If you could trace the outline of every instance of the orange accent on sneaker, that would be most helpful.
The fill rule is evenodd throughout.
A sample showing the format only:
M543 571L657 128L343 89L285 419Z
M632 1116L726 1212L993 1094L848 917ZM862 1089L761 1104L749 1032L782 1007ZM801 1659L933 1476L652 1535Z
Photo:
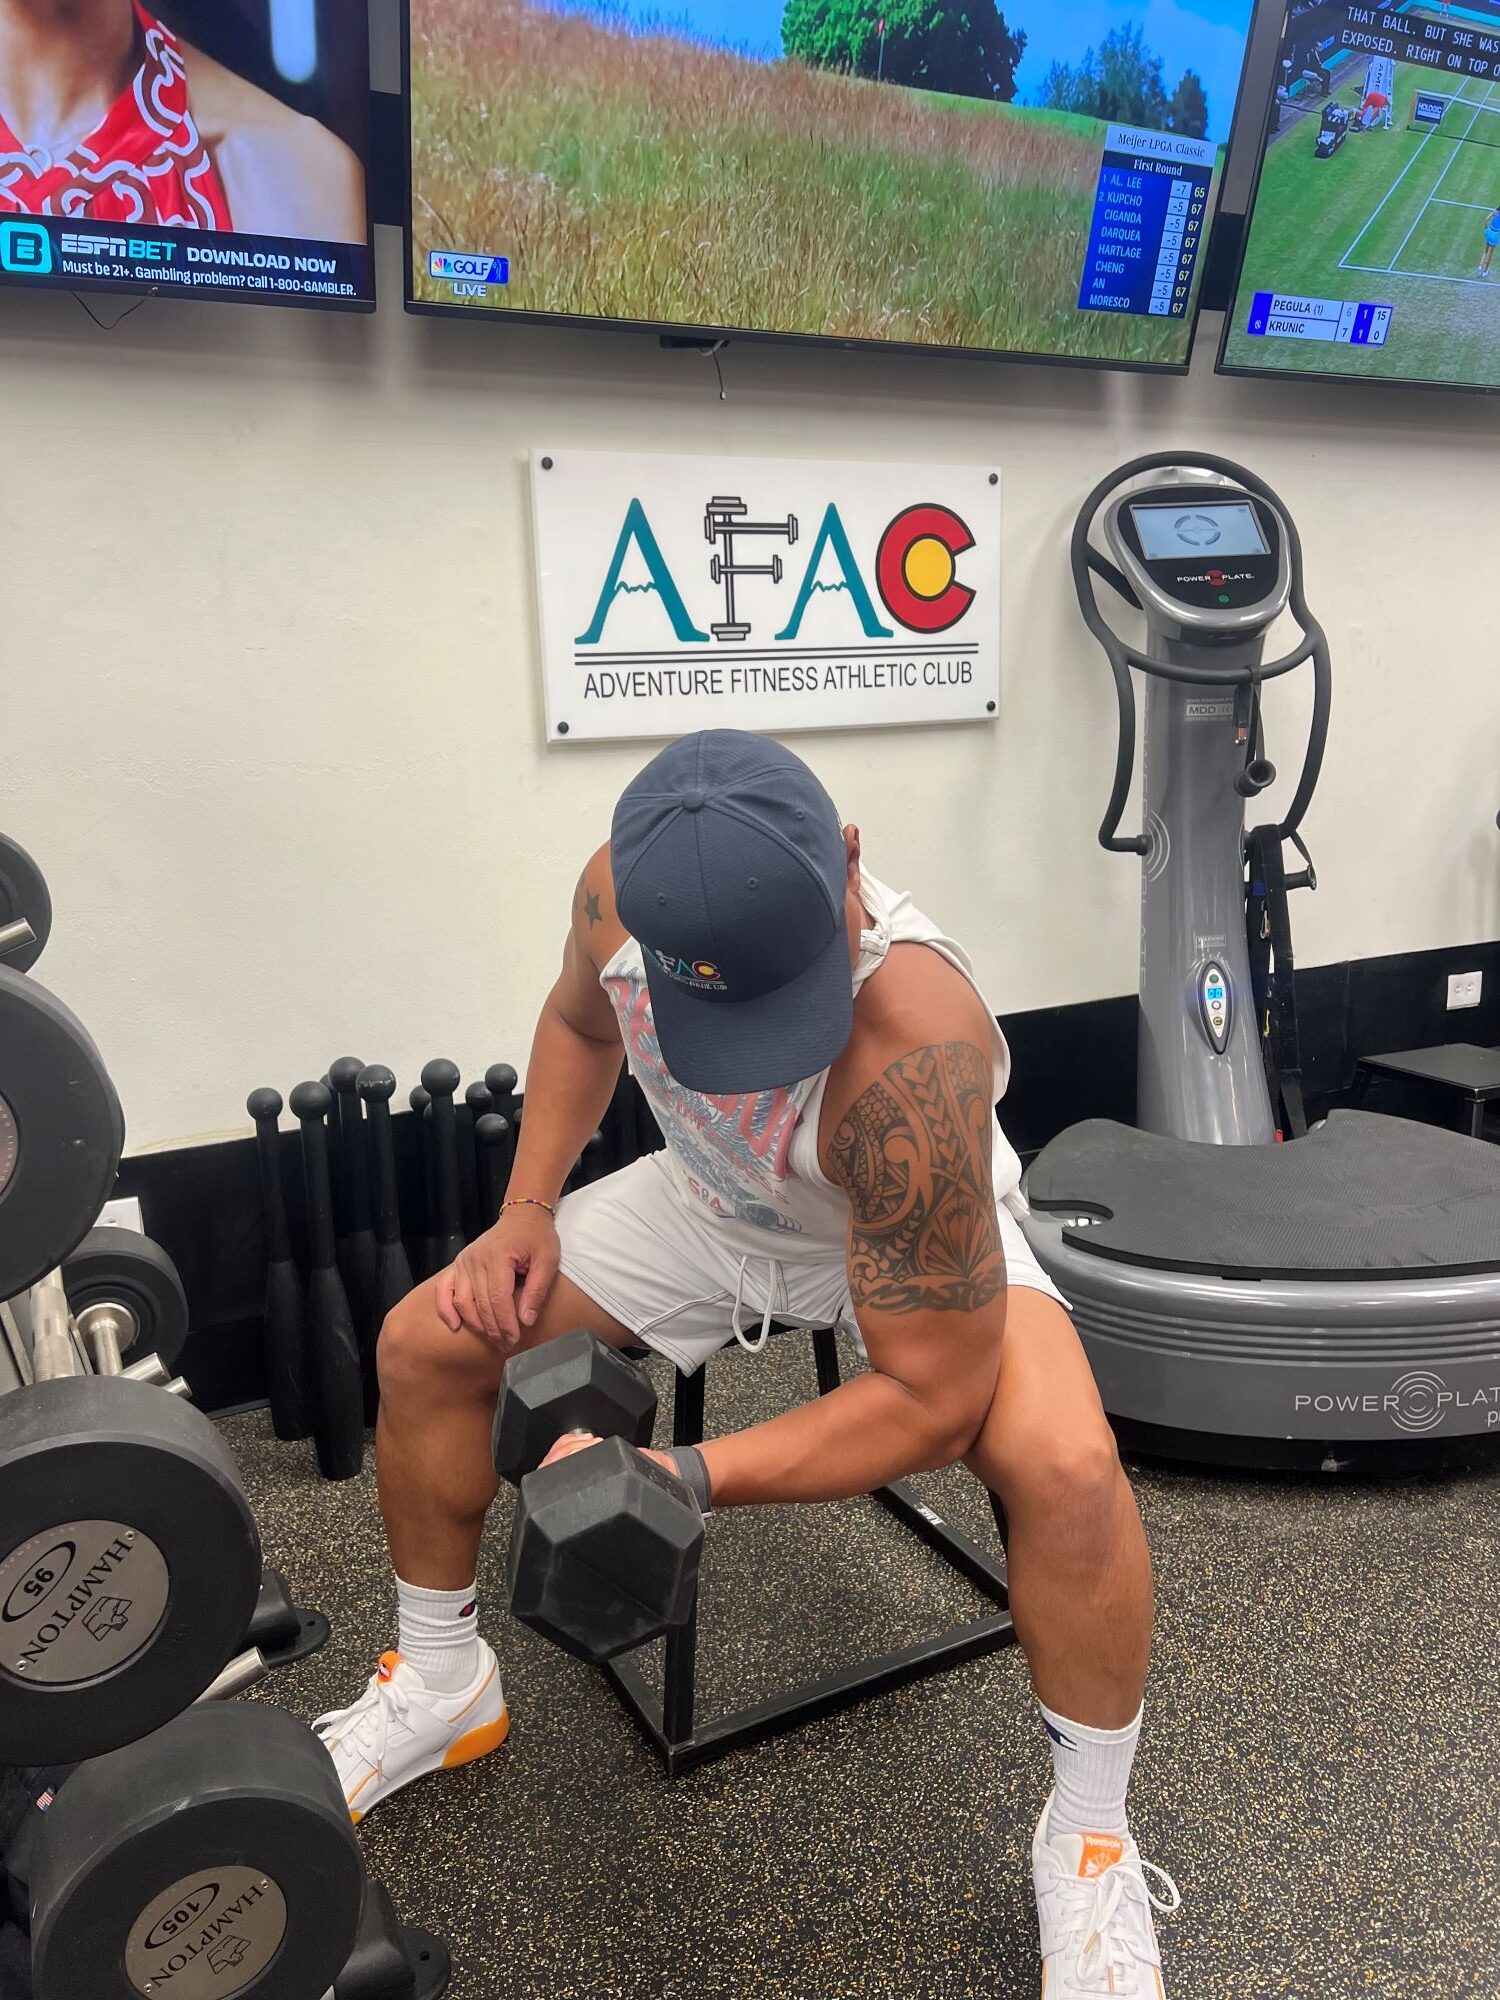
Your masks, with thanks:
M506 1741L510 1726L508 1707L503 1709L497 1721L469 1732L455 1741L444 1755L442 1768L453 1769L478 1760L496 1750Z
M482 1699L498 1672L498 1665L492 1662L490 1671L475 1694L450 1720L456 1724ZM502 1700L502 1712L506 1708Z
M1124 1851L1124 1841L1120 1837L1086 1834L1083 1837L1082 1853L1079 1875L1083 1878L1096 1878L1121 1861Z
M381 1684L389 1683L396 1669L402 1662L402 1656L397 1651L390 1651L380 1656L378 1678Z

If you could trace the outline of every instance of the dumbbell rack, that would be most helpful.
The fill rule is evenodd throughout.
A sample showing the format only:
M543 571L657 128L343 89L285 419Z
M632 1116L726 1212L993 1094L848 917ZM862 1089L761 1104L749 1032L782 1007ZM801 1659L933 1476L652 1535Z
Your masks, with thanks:
M65 1007L29 976L51 928L46 882L26 852L0 835L0 1414L0 1601L7 1633L0 1671L0 1754L32 1790L32 1814L7 1832L0 1889L30 1936L32 1984L40 2000L113 2000L164 1989L269 2000L441 2000L451 1973L447 1949L427 1931L401 1927L387 1893L366 1875L337 1773L315 1734L271 1704L240 1704L233 1697L326 1641L328 1621L293 1604L282 1576L263 1568L258 1531L231 1455L174 1370L188 1331L187 1299L170 1258L138 1233L92 1227L115 1181L126 1134L118 1098L93 1040Z
M658 1696L632 1654L608 1661L602 1667L611 1688L673 1779L720 1757L1015 1644L1003 1547L1007 1523L995 1494L988 1495L1003 1548L999 1556L991 1554L923 1503L911 1482L904 1479L878 1489L871 1496L997 1607L991 1614L911 1646L864 1660L713 1721L699 1722L696 1712L697 1612L666 1636L662 1693ZM677 1375L673 1417L674 1446L700 1445L704 1438L706 1369L689 1376ZM818 1391L823 1396L839 1388L841 1377L835 1330L812 1332Z
M141 1333L166 1334L165 1325L142 1327L126 1301L97 1302L75 1317L58 1270L38 1281L28 1294L0 1302L0 1391L17 1395L16 1409L26 1395L112 1375L163 1402L136 1405L131 1421L188 1401L188 1387L155 1349L130 1367L121 1360ZM32 1888L33 1948L40 1966L37 1990L51 1993L74 1983L66 1961L77 1913L67 1896L81 1891L67 1875L68 1842L62 1834L50 1848L41 1829L60 1824L52 1796L63 1778L72 1781L60 1796L70 1810L110 1766L109 1741L93 1747L77 1769L56 1760L67 1753L63 1736L45 1745L46 1764L35 1767L46 1790L4 1859L13 1881ZM449 1984L451 1962L442 1940L422 1928L402 1925L384 1887L360 1872L352 1944L328 1990L329 2000L438 2000ZM295 1606L280 1573L266 1569L239 1651L174 1723L142 1738L138 1721L123 1725L137 1732L134 1754L145 1755L205 1709L228 1703L276 1669L302 1659L326 1642L330 1627L321 1613ZM181 1771L165 1760L147 1773L148 1782L169 1779L181 1786L182 1811L190 1811L200 1784L218 1783L223 1775L213 1763L194 1762L191 1747L180 1755ZM312 1758L342 1826L346 1811L320 1749ZM122 1929L118 1892L103 1925L110 1937ZM81 1892L90 1902L109 1901L85 1872ZM251 1950L249 1927L233 1940L235 1950ZM275 1711L261 1710L256 1719L291 1724ZM99 1825L86 1821L90 1835L105 1839ZM178 1343L174 1334L166 1351L174 1359ZM74 1710L63 1717L81 1728ZM291 1991L284 1976L276 1992Z

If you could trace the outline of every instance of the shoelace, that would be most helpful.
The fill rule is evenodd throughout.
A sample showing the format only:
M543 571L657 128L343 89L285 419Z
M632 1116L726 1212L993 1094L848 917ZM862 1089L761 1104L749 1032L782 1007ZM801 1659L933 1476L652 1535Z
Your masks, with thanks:
M767 1274L766 1286L767 1302L758 1339L750 1338L740 1324L751 1258L747 1256L740 1260L736 1292L732 1316L732 1324L736 1340L747 1353L756 1354L762 1350L769 1339L775 1314L774 1293L778 1272L774 1260L765 1259Z
M404 1722L410 1707L408 1693L393 1681L382 1682L378 1673L371 1678L364 1694L352 1706L320 1716L313 1726L331 1749L347 1734L376 1770L382 1772L388 1744L392 1715Z
M1078 1878L1059 1874L1062 1898L1070 1930L1082 1936L1072 1978L1078 1989L1129 1997L1142 1992L1137 1979L1139 1964L1122 1917L1149 1917L1147 1906L1169 1915L1180 1907L1181 1894L1169 1873L1154 1864L1138 1859L1139 1874L1117 1865L1096 1878ZM1148 1873L1157 1878L1167 1893L1162 1898L1153 1893L1144 1876Z

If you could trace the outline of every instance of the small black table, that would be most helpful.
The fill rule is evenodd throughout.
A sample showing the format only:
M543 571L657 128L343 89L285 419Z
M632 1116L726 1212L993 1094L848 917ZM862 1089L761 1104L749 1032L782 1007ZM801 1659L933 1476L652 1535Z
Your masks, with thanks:
M1468 1105L1467 1132L1476 1139L1482 1137L1486 1104L1500 1098L1500 1049L1468 1044L1452 1045L1363 1057L1358 1064L1355 1101L1362 1099L1371 1072L1429 1082L1451 1092Z

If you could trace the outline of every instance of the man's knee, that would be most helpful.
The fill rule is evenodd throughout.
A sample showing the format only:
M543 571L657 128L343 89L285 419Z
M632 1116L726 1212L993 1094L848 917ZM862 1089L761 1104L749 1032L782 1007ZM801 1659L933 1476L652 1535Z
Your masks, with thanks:
M1005 1465L1002 1498L1010 1511L1045 1515L1082 1525L1109 1520L1117 1505L1123 1474L1114 1435L1101 1413L1098 1419L1074 1424L1045 1436L1029 1438Z
M467 1332L453 1333L442 1321L437 1310L434 1282L427 1281L414 1288L384 1319L377 1347L377 1366L382 1398L393 1402L496 1393L502 1372L503 1356L487 1342Z

